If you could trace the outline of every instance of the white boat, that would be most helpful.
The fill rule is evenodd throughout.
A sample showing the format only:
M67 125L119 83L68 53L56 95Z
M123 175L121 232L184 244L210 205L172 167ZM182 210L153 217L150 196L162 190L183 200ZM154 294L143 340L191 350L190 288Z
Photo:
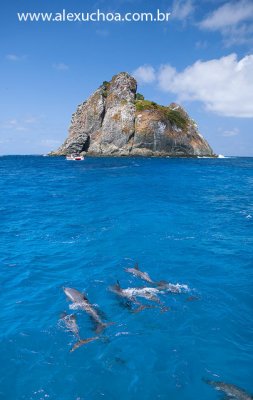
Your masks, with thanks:
M66 160L76 161L80 161L84 160L84 156L80 155L76 155L72 154L71 155L67 155L66 158Z

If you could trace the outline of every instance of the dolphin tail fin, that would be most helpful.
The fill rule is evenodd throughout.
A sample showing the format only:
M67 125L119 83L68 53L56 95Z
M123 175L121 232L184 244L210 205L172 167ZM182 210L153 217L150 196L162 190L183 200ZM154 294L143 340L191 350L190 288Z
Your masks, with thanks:
M108 327L115 324L115 322L109 322L107 323L99 323L96 328L95 332L98 334L99 334Z
M82 340L83 339L78 340L75 344L70 350L70 352L73 352L74 351L83 345L88 344L88 343L98 339L100 338L98 336L94 336L94 337L89 338Z

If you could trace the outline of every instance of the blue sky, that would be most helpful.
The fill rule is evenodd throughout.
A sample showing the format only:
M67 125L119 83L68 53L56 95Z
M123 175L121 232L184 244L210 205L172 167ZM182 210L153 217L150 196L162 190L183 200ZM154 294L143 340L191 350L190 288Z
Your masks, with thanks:
M71 117L77 105L83 101L105 80L110 80L113 75L122 71L133 73L139 82L138 89L145 97L165 105L175 100L183 105L199 126L200 131L218 154L253 156L252 124L253 120L253 0L224 1L220 0L199 1L189 0L164 1L120 0L23 0L9 0L1 3L1 63L0 154L41 154L57 148L66 137ZM169 21L163 23L127 22L64 22L60 23L52 22L18 22L16 12L61 12L64 8L70 12L91 12L99 9L103 12L156 12L157 8L164 12L172 12Z

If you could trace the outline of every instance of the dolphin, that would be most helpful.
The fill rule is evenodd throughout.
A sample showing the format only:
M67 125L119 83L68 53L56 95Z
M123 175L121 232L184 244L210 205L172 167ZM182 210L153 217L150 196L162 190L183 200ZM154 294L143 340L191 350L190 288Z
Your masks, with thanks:
M157 295L160 291L158 289L149 287L145 287L141 288L132 288L122 289L122 292L128 295L136 298L137 297L141 297L146 299L147 300L153 301L159 303L160 303L160 300Z
M132 274L133 275L140 278L141 279L147 282L152 284L154 283L147 272L142 272L139 268L137 262L133 268L125 268L125 271Z
M152 280L148 273L140 270L138 264L137 264L132 268L125 268L125 271L149 283L154 285L155 286L160 290L165 290L166 292L177 293L181 293L185 291L188 291L189 289L187 285L175 284L170 283L166 281L159 281L157 282Z
M79 328L76 321L76 317L74 314L70 314L70 315L65 312L61 314L61 320L64 324L66 328L68 331L73 333L75 337L79 340L80 338L79 332Z
M70 309L74 309L75 310L79 309L85 311L91 318L95 323L97 325L96 330L98 334L108 326L113 324L111 323L104 323L101 319L97 311L93 305L91 304L86 296L77 290L73 288L66 288L64 287L63 289L67 297L67 298L74 304L70 305Z
M122 289L118 280L116 284L109 287L109 290L114 293L130 302L135 304L140 305L140 304L136 299L132 292L127 292L123 289Z
M109 290L117 295L122 298L126 300L128 305L130 305L129 304L138 306L138 308L133 312L138 312L143 310L148 307L143 305L138 301L133 293L121 288L119 281L117 279L117 283L116 284L109 287Z
M141 297L146 299L147 300L155 302L162 306L162 311L169 311L170 309L169 307L165 307L157 295L157 294L161 293L161 291L155 288L149 287L144 287L142 288L132 288L122 289L123 291L124 292L129 294L130 296L131 294L135 297Z
M98 336L85 339L84 340L80 338L79 329L79 328L76 321L76 316L73 314L67 315L69 314L63 313L61 317L61 321L63 322L67 329L69 331L73 333L77 339L77 341L74 345L70 350L71 353L81 346L95 340L99 339L99 337Z
M224 382L213 381L205 379L203 379L204 382L214 387L216 390L224 392L227 400L233 399L236 400L253 400L253 396L249 395L247 392L240 388L232 384L228 384Z
M119 296L125 299L131 303L136 305L139 307L134 311L137 312L141 311L147 308L151 308L154 306L143 305L135 298L140 297L147 299L146 300L157 302L161 305L163 304L161 302L157 295L158 292L159 294L159 290L155 288L146 287L142 288L131 288L123 289L120 285L118 280L116 285L110 287L109 290L115 293ZM166 307L161 307L163 311L167 311L170 309Z
M83 340L80 340L77 342L75 344L70 350L70 352L73 352L74 351L81 346L88 343L99 339L99 337L97 336L93 336L95 337L91 337Z

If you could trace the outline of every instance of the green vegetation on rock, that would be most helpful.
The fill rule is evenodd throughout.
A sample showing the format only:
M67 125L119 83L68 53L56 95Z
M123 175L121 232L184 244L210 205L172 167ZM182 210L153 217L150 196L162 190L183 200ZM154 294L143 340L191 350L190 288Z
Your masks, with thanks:
M165 107L167 108L167 110L166 114L169 121L177 126L182 129L184 129L186 128L188 124L188 120L187 119L180 111L171 109L169 107Z
M102 94L104 98L105 97L106 98L108 94L108 90L110 86L110 82L106 81L103 81L102 86L103 90Z
M160 109L157 107L159 107L156 103L148 100L140 100L136 99L135 103L136 107L136 110L139 111L149 110L153 110Z
M144 100L144 96L142 94L138 93L136 93L136 100Z
M164 118L165 118L170 121L171 124L173 124L182 129L186 128L189 122L186 116L179 110L164 106L158 105L157 103L147 100L136 99L135 104L137 112L138 111L153 110L160 111Z

